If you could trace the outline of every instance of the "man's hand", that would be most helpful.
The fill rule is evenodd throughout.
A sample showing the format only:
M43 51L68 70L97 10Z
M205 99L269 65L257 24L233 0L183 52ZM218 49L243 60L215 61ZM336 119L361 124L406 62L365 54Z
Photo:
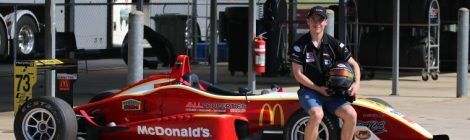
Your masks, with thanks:
M324 86L320 86L322 87L318 87L314 90L321 94L325 96L330 96L330 95L327 90L328 90L328 88Z
M358 82L354 82L348 90L350 94L350 96L355 96L357 92L360 88L360 83Z

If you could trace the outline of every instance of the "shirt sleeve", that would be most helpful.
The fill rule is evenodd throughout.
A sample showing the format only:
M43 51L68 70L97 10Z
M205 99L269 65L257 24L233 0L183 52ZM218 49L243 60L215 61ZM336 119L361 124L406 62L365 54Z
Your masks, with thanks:
M294 43L294 45L290 47L289 52L289 62L293 62L301 65L304 65L304 61L302 60L306 60L305 59L302 53L303 48L304 47L296 43L295 45Z
M340 60L346 62L350 59L352 55L351 52L344 43L340 42L336 43L338 44L337 49L338 47L337 52L339 54L337 60Z

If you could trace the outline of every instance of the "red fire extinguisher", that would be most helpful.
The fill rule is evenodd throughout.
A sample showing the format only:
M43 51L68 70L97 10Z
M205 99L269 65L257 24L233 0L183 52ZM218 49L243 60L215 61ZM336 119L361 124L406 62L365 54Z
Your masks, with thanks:
M266 43L263 39L263 36L261 36L265 33L262 34L255 38L254 53L254 58L255 64L254 62L254 67L256 74L261 74L265 72L265 60L266 48L265 50Z

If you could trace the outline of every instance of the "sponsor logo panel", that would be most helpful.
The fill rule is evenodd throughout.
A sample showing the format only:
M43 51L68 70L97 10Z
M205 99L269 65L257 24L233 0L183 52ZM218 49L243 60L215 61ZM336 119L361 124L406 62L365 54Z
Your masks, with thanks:
M128 99L123 101L122 102L122 110L125 111L141 111L142 109L142 102L138 100L134 99Z
M284 126L284 114L283 110L282 105L278 104L276 104L273 106L267 103L265 103L262 107L260 111L259 118L259 126L263 126L265 124L263 124L265 112L266 109L268 112L270 125L274 125L275 118L276 114L280 114L280 118L281 126ZM276 112L280 111L279 112L279 113Z
M246 112L246 104L238 103L222 103L204 102L188 102L185 107L186 108L185 110L189 112L214 112L225 113L229 112L234 113L242 113Z
M364 126L369 128L372 132L376 133L380 133L387 132L386 128L385 130L386 122L384 121L364 121L358 120L357 122L357 126Z

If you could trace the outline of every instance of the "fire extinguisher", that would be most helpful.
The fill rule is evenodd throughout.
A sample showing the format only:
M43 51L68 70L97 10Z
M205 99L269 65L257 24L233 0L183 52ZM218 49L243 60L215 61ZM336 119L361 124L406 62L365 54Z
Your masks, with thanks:
M257 37L256 37L254 41L255 41L254 50L254 61L255 61L254 65L254 69L256 73L257 74L261 74L265 72L265 60L266 48L265 50L266 43L264 40L262 35L265 33L261 34Z

